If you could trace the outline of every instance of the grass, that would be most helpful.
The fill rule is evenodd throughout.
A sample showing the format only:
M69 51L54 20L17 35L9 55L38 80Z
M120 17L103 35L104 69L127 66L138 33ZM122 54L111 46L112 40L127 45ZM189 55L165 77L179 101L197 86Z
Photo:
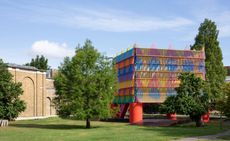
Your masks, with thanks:
M50 119L19 121L11 122L9 127L0 128L0 141L62 141L87 141L91 140L108 141L108 140L115 141L132 141L136 140L141 141L160 141L171 140L185 137L194 136L198 136L211 134L215 134L222 131L230 128L229 126L225 125L223 130L219 129L219 121L213 121L209 124L200 128L196 128L192 123L175 126L169 127L159 127L139 126L129 125L128 123L106 122L95 121L91 122L93 128L89 129L85 129L85 121L71 120L56 118L48 118Z

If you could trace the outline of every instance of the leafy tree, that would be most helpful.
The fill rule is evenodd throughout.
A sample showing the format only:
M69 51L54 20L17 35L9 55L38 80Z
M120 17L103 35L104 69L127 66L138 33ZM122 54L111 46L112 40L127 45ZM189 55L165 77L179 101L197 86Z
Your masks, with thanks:
M17 117L18 117L19 113L24 111L26 107L24 101L20 100L18 96L22 95L23 91L21 87L21 83L17 83L13 82L13 77L11 73L9 71L8 73L7 67L0 58L0 119L6 119L11 120Z
M112 99L114 93L116 89L116 81L117 81L115 69L112 66L112 62L108 60L105 56L101 55L93 46L90 40L86 40L84 46L80 47L80 44L76 49L74 57L70 58L65 58L63 64L59 67L59 71L55 78L55 86L57 95L56 102L58 113L61 117L66 117L71 116L82 119L86 120L86 128L90 128L90 119L95 118L107 118L110 114L110 103Z
M31 66L36 67L36 68L44 71L49 69L50 67L48 65L48 59L46 58L42 55L41 56L37 55L36 58L32 58L30 63L26 63L25 65L27 66Z
M172 114L176 113L175 103L176 97L174 95L167 97L167 98L164 102L160 107L160 112L163 113Z
M206 88L205 81L200 78L201 77L196 77L195 74L186 72L188 73L184 73L180 74L179 79L181 81L180 86L176 88L177 94L178 95L168 97L161 107L161 112L168 113L175 113L189 115L191 119L195 121L197 127L201 126L202 124L201 116L206 113L207 113L209 105L209 98L207 93L206 92Z
M230 83L228 83L225 90L224 91L226 98L226 100L224 106L224 111L223 111L225 116L229 117L230 119Z
M195 43L191 47L191 49L200 50L204 47L206 59L205 60L206 76L206 80L209 84L210 87L211 97L212 102L215 102L215 99L221 96L221 87L224 83L226 75L226 71L224 68L222 60L223 60L221 48L220 48L218 40L218 34L219 32L214 22L208 19L205 19L203 23L202 22L199 28L199 32L195 38Z
M222 112L225 116L230 117L230 83L225 83L222 88L223 92L223 96L217 100L217 108L221 113L222 115Z

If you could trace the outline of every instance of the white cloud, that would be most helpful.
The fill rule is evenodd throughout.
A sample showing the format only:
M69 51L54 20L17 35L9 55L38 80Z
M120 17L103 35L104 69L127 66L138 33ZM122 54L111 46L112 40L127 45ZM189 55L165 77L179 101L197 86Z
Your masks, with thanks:
M168 19L162 19L150 17L143 17L135 15L131 17L127 16L122 16L110 15L109 17L105 16L104 17L102 12L101 15L103 16L88 15L89 16L83 15L79 15L74 17L72 23L73 26L91 29L94 30L110 31L115 32L124 32L145 31L149 31L163 29L170 29L179 28L183 26L187 26L193 24L193 22L187 19L179 17L178 18Z
M83 28L91 30L107 31L112 32L125 32L148 31L164 29L166 30L171 29L175 30L176 28L180 29L182 27L188 26L193 24L192 20L178 16L179 17L168 18L170 17L146 16L135 13L127 11L106 9L106 8L100 10L96 9L92 10L87 8L74 7L70 5L65 4L64 8L58 7L60 8L39 4L41 5L36 5L32 3L20 4L16 4L12 3L10 4L15 7L16 11L12 12L13 16L8 14L8 17L16 18L21 18L22 21L40 23L46 23L62 25L73 28Z
M96 30L114 32L129 32L144 31L148 31L164 29L171 29L180 28L184 26L188 26L193 24L194 23L190 20L185 18L179 17L172 18L168 19L166 19L155 17L148 17L141 15L140 15L133 13L129 13L124 11L112 10L107 10L101 11L93 10L95 11L84 9L74 9L76 10L75 14L71 15L65 14L60 18L56 17L56 20L65 25L66 25L77 28L83 28L92 30Z
M62 43L62 44L54 42L51 42L47 40L42 40L34 42L31 49L33 54L37 54L44 55L49 57L62 58L66 56L73 56L74 54L74 50L69 49L66 44L67 43Z

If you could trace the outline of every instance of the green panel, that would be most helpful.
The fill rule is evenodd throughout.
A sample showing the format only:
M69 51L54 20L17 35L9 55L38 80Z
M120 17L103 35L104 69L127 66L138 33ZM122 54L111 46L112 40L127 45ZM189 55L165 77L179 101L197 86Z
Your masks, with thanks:
M113 100L113 104L125 104L134 102L135 98L134 100L134 96L115 96Z

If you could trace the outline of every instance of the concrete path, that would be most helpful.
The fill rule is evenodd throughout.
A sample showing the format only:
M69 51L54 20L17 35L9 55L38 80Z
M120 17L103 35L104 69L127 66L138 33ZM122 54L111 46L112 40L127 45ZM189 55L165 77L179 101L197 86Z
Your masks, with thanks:
M192 141L207 140L221 140L217 138L219 137L229 135L230 135L230 130L226 131L225 132L212 135L201 136L193 137L183 138L175 141Z

